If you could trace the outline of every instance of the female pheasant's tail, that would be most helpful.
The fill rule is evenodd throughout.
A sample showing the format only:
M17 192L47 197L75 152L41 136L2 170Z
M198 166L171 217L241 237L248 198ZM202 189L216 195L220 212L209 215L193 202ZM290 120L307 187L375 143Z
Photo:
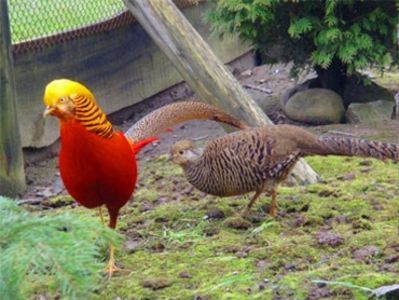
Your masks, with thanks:
M180 123L192 120L211 120L221 122L237 128L244 129L250 128L245 123L234 117L226 113L217 107L204 103L191 101L189 102L180 102L167 105L160 108L148 114L133 125L125 134L130 139L136 142L142 140L151 136L155 136L160 133Z
M325 137L319 137L320 146L319 150L322 153L315 153L319 151L312 154L331 155L356 156L363 157L369 157L384 160L388 159L395 160L399 159L399 144L381 142L377 141L369 141L361 139L351 138L345 137L327 136Z

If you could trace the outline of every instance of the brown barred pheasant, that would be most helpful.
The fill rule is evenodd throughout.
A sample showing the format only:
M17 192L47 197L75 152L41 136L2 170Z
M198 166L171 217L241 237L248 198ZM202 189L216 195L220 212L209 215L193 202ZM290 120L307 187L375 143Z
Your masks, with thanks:
M219 196L226 196L241 195L255 190L255 194L244 210L244 214L248 213L251 207L263 191L271 195L272 199L270 213L272 217L276 216L276 192L278 184L285 179L300 157L311 155L335 155L369 157L383 160L388 159L397 160L399 145L388 143L334 136L319 137L299 127L288 125L271 126L244 130L232 133L216 139L209 143L204 150L197 149L191 141L186 140L177 142L172 146L171 153L172 160L183 168L187 180L196 188L206 193Z

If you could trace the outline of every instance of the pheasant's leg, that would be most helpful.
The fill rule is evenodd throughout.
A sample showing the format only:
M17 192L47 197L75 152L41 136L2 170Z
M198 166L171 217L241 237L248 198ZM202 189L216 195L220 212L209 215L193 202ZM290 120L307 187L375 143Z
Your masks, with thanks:
M111 244L109 249L109 260L107 265L106 270L108 273L108 278L110 279L115 271L121 271L121 269L116 266L115 263L114 252L115 250L113 245Z
M242 212L241 214L242 216L246 216L248 215L251 208L255 202L262 192L262 189L261 189L257 191L256 192L255 194L250 201L246 206Z
M273 218L276 217L277 213L277 201L276 203L277 194L275 190L272 190L271 195L271 205L269 213L270 213L270 214Z
M104 226L106 226L102 211L102 207L100 205L99 209L99 213L101 221Z
M116 271L121 271L121 269L117 267L116 267L115 263L114 252L115 250L113 245L111 243L109 250L109 260L106 268L106 272L108 272L108 275L109 279L111 278L113 273ZM108 208L110 219L109 227L115 230L116 228L119 209L113 210L112 210Z

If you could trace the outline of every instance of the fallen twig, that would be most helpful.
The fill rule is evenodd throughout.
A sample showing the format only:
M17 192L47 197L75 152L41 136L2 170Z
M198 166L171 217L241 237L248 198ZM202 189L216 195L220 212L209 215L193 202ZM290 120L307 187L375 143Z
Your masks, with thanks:
M244 84L243 86L246 88L248 88L256 90L267 94L271 94L273 93L272 90L260 87L261 86L257 86L250 84Z

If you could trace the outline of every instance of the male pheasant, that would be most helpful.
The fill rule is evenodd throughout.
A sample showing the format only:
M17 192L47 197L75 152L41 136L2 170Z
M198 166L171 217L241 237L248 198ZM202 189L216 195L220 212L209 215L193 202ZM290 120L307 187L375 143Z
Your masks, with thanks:
M125 136L122 132L114 131L104 112L97 106L95 98L91 91L81 84L67 79L60 79L50 82L46 87L43 100L46 107L44 114L56 116L60 121L61 150L59 156L59 165L61 177L67 190L74 199L82 205L88 208L99 208L101 219L104 224L101 209L105 205L110 215L109 227L116 228L119 211L130 199L134 191L137 178L137 165L135 155L146 145L157 139L152 136L181 122L196 119L206 119L220 121L239 128L248 128L245 124L213 106L197 102L181 102L162 107L146 116L135 124ZM110 277L115 269L114 250L111 244L109 262L107 267Z

